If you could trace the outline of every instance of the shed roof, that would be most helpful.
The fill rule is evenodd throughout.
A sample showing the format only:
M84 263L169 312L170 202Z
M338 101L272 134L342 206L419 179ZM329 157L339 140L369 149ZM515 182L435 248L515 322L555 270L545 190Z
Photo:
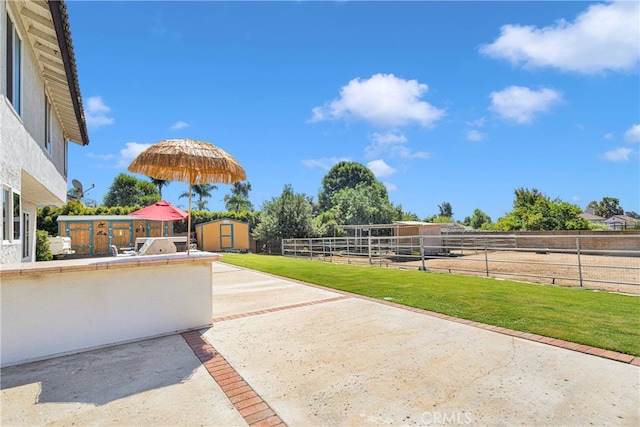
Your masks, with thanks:
M143 221L145 220L138 217L126 215L60 215L57 219L58 222L62 221L69 222L76 222L99 221Z

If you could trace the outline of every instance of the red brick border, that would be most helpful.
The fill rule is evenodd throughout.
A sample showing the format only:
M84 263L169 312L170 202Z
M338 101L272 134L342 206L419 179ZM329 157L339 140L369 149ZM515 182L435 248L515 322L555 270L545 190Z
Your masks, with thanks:
M285 427L286 425L280 418L269 406L236 371L213 347L198 331L191 331L180 334L184 339L225 394L250 427Z
M301 303L284 306L280 306L261 310L233 315L219 317L213 319L213 323L218 322L259 315L275 312L298 308L320 304L324 303L337 301L345 299L352 297L348 295L342 295L344 296L335 297L327 299L317 300Z
M343 296L315 302L316 303L341 300L350 297L361 299L409 311L475 327L510 336L546 344L565 349L579 352L637 366L640 366L640 357L599 348L565 341L558 339L481 323L404 305L388 301L365 296L302 281L295 279L279 276L269 273L259 271L259 273L285 280L291 281L300 284L340 294ZM265 312L278 311L303 305L294 305L271 310L261 310ZM242 267L233 266L237 268L250 271L258 271ZM253 312L256 314L248 313L247 315L263 314L260 312ZM226 318L219 318L218 321L223 320L230 320ZM239 315L232 318L242 317L246 317L243 315ZM305 303L304 305L312 305L313 303Z

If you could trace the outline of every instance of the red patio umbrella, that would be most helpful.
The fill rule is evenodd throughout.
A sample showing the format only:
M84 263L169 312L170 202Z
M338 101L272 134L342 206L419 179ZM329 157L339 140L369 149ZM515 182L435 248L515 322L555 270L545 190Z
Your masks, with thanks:
M169 202L163 200L156 203L129 214L131 216L138 217L142 219L160 221L171 221L184 219L188 217L188 213L170 204Z
M158 221L162 221L162 226L163 234L164 236L164 221L172 221L186 219L189 215L188 213L172 205L168 201L162 200L156 203L129 214L130 216L134 216L142 219ZM191 242L187 242L188 247Z

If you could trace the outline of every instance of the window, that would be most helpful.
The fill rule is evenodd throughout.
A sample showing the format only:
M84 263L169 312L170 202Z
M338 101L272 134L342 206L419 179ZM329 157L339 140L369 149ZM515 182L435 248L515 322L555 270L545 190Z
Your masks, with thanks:
M22 49L21 42L14 25L9 16L7 14L7 44L6 48L7 80L6 84L7 90L7 96L16 111L20 116L21 110L21 54Z
M2 240L10 240L10 227L11 221L9 221L9 215L10 207L9 209L10 200L9 198L10 192L9 188L3 187L2 190Z
M52 154L51 133L51 105L48 98L45 93L45 107L44 130L44 143L46 151L50 154Z
M12 191L11 188L3 186L2 189L2 240L11 242L20 241L22 229L21 228L21 199L19 193Z
M13 195L13 241L19 241L21 237L21 215L20 198L20 194L14 192Z
M64 176L67 177L68 175L68 141L64 141L63 143L64 155Z
M22 254L23 258L30 258L30 241L29 236L30 218L30 214L24 211L23 216L23 234L22 232L23 238L23 252Z

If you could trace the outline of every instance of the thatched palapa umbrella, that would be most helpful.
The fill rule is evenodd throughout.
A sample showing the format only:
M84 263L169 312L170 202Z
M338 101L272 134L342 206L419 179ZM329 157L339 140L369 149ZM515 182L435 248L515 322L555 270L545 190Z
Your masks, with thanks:
M246 180L246 174L244 170L234 158L225 151L208 142L189 139L167 139L151 146L137 156L127 169L132 172L143 174L156 179L189 182L188 237L187 248L189 255L191 224L192 184L219 183L229 184L239 181Z

